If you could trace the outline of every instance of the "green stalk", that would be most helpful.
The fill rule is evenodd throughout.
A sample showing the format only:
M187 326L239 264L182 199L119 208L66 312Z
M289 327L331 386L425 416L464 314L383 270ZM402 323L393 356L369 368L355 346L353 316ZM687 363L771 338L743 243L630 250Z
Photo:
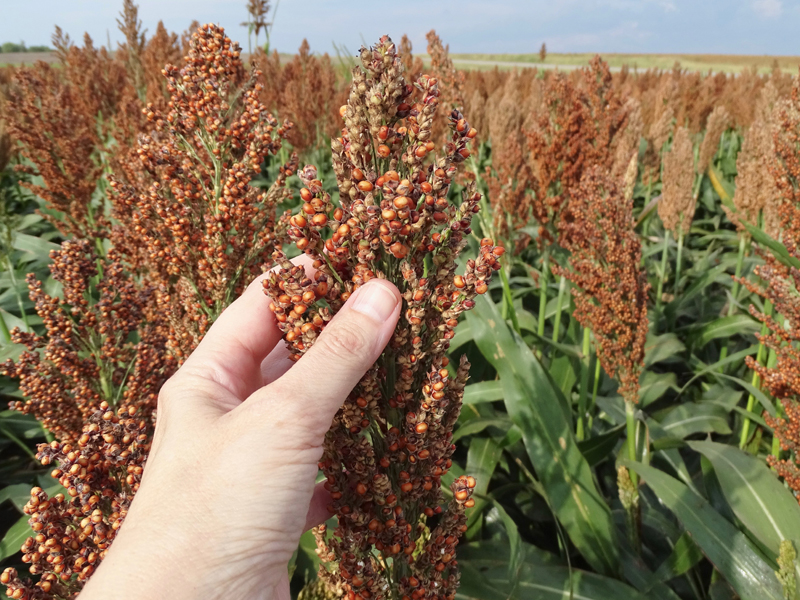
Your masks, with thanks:
M552 338L554 342L558 343L561 321L561 316L563 305L563 301L566 289L566 279L564 275L560 275L559 285L554 323L553 336Z
M26 331L31 331L27 314L24 308L24 303L18 288L17 281L14 271L13 265L8 260L8 270L19 309Z
M2 333L4 342L10 342L11 338L10 331L4 318L1 312L0 315L0 333Z
M664 236L663 247L660 267L659 278L656 295L656 310L660 311L662 303L663 289L664 280L666 279L666 272L668 256L668 248L671 235L670 230L664 230Z
M16 444L33 460L38 462L35 454L27 445L4 426L0 425L0 431L3 435Z
M544 253L541 276L539 281L540 287L539 310L539 315L537 333L539 337L543 337L544 335L546 315L547 295L549 282L549 273L550 269L549 262L549 250L545 249Z
M593 424L593 411L596 401L599 385L601 370L601 365L599 359L599 357L595 356L595 365L594 382L591 401L589 405L587 421L587 430L591 431Z
M628 451L628 457L632 462L637 462L636 439L636 432L635 409L633 402L625 399L626 417L627 447ZM638 487L638 476L635 472L631 470L630 475L632 481L635 487Z
M500 269L500 274L503 287L503 298L502 313L504 318L511 320L514 330L519 334L522 332L519 324L517 315L513 303L513 297L505 268L502 269Z
M579 412L576 431L576 436L579 441L585 439L586 435L586 430L585 423L588 410L589 382L589 374L591 362L591 330L588 328L584 328L583 333L582 356L582 362L580 390L578 412Z
M675 280L674 291L676 298L680 288L680 280L682 264L683 243L684 239L684 234L682 229L679 234L678 240L678 244L676 262L676 267Z
M739 247L735 272L735 277L731 292L732 297L727 310L727 316L732 316L735 311L736 305L735 301L738 294L740 285L738 280L741 276L746 246L745 236L740 236ZM726 339L720 354L720 361L724 360L727 357L729 348L728 344L730 340ZM720 372L724 372L724 366L720 366Z
M781 448L778 436L773 434L771 451L771 455L776 459L780 459ZM767 368L774 368L777 363L777 353L774 349L770 349L767 361ZM777 418L783 418L786 416L781 402L776 399L775 404ZM783 323L785 328L785 323L788 319Z
M739 445L740 449L744 449L749 438L751 419L745 418L741 432ZM758 349L756 359L757 364L761 364L764 359L764 353L766 350L765 344L761 343ZM749 413L752 413L755 405L755 397L750 393L745 410ZM755 387L760 387L760 378L757 372L753 372L751 384ZM772 304L768 299L765 304L765 315L770 316L772 311ZM767 335L767 325L762 323L761 336Z

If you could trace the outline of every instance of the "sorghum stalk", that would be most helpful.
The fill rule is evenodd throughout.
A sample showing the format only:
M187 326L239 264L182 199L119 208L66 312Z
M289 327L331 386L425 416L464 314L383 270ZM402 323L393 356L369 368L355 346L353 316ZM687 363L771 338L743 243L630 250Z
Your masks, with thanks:
M659 312L662 304L663 286L666 276L666 271L667 267L669 242L671 234L669 230L665 229L664 232L664 238L658 284L656 294L656 307Z
M747 444L749 438L750 422L750 418L745 418L742 429L739 447L743 450ZM762 340L759 344L755 361L761 366L766 348ZM746 408L747 413L752 413L755 406L755 396L751 393L748 397ZM758 371L754 371L752 377L751 383L754 387L758 387L760 383L760 376ZM764 314L769 317L772 312L772 304L768 299L765 303L765 309ZM761 339L768 333L767 323L762 323L760 334Z
M566 290L566 277L562 274L559 279L559 284L556 308L554 320L553 341L557 343L559 338L561 322L561 315L563 308L563 301Z
M727 316L733 316L736 305L736 299L740 285L738 281L741 275L747 242L745 235L739 235L739 245L734 280L731 291L731 300L728 306ZM726 339L720 353L720 361L722 361L727 357L729 348L729 340ZM720 366L720 372L724 371L724 366Z
M325 438L320 465L333 500L329 508L339 521L331 537L324 527L315 531L322 564L320 577L344 588L350 598L434 600L454 598L459 578L454 548L466 527L465 508L475 505L470 496L476 480L462 475L451 486L452 500L444 507L441 480L451 466L452 436L470 367L465 358L453 366L446 355L460 313L473 307L476 295L485 293L504 249L483 238L476 259L467 261L463 274L456 274L456 259L466 245L472 216L480 211L480 196L470 184L457 204L450 203L447 193L460 165L469 155L468 145L476 133L457 109L448 113L450 138L439 153L431 135L439 101L438 80L423 74L413 86L404 81L402 63L393 42L385 35L374 48L361 48L361 66L354 69L349 99L341 111L345 128L332 142L333 166L339 189L339 207L324 190L313 165L300 169L302 209L289 220L288 236L313 260L313 275L276 253L279 268L264 283L293 360L300 359L353 292L373 278L385 278L398 286L403 298L402 319L382 355L346 399Z
M583 331L581 377L579 396L579 412L576 433L577 440L583 440L586 434L585 429L586 418L589 402L589 376L591 364L591 330L586 326Z

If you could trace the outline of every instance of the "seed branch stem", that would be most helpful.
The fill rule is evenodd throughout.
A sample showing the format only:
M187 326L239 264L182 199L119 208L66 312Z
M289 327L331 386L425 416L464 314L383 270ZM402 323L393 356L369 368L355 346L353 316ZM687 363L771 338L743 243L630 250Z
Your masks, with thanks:
M732 317L736 308L736 301L740 286L738 281L741 276L746 246L745 236L740 236L739 243L739 247L735 272L735 277L731 291L731 299L728 306L727 315ZM729 340L726 338L720 353L720 361L722 361L727 357L729 349ZM720 372L724 372L724 366L720 366Z
M577 440L582 440L586 438L586 415L588 410L589 398L589 377L591 362L591 331L588 327L583 329L582 360L581 379L579 401L579 411L576 434Z
M660 311L662 303L663 289L663 285L666 278L666 272L668 257L669 242L671 234L669 230L664 230L664 237L659 277L656 294L656 307L657 311Z
M741 432L739 445L740 449L744 449L749 439L751 419L745 418ZM759 346L756 357L756 362L761 365L764 358L764 354L766 347L762 342ZM755 405L755 398L753 394L749 394L746 409L747 413L752 413ZM754 371L751 382L754 387L760 387L760 376ZM765 315L770 316L772 312L772 304L768 299L765 304ZM766 324L762 324L761 332L761 336L765 336L767 332L767 328Z
M555 317L554 316L553 341L557 343L559 338L561 319L561 315L563 307L563 301L566 289L566 279L564 275L560 275Z
M682 229L679 234L678 241L676 263L676 269L674 287L674 291L676 298L678 294L680 289L680 282L682 266L682 259L684 240L684 234Z
M628 457L632 462L637 462L636 439L636 431L635 408L634 403L626 399L625 403L626 413L626 423L627 441ZM631 479L635 487L638 487L638 475L632 470L630 474Z
M521 329L519 323L515 308L513 304L513 297L506 271L506 269L501 269L500 272L501 280L503 287L503 314L505 318L510 319L514 329L517 333L521 333Z
M545 249L544 253L541 274L539 282L540 286L539 311L539 316L537 332L539 337L543 337L544 335L546 315L547 295L548 290L550 265L549 262L549 250Z

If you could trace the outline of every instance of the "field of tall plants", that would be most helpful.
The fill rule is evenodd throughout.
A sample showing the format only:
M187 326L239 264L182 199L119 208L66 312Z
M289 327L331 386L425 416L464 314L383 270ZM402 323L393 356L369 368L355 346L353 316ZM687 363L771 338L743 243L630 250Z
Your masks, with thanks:
M459 71L434 30L424 50L394 31L352 57L313 54L307 41L288 62L269 48L269 2L251 0L243 51L232 32L194 22L184 33L144 32L133 0L125 0L118 24L127 41L114 50L54 32L56 63L0 68L0 391L7 409L0 412L0 579L12 599L75 599L113 544L146 471L161 386L188 357L220 314L264 271L266 295L293 359L301 357L351 294L375 276L391 280L404 296L399 326L380 360L348 398L326 436L318 481L326 481L331 520L304 534L289 567L292 594L304 600L540 599L798 600L800 533L800 79L781 72L695 73L680 69L612 72L600 56L577 70ZM314 261L315 280L299 276L289 260L304 253Z

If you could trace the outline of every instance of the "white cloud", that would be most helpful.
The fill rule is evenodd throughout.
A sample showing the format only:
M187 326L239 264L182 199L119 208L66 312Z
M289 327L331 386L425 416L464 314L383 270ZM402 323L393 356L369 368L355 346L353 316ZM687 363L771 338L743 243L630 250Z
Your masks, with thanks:
M565 52L593 52L599 49L618 47L621 40L625 42L643 42L652 36L651 32L639 28L638 22L632 21L626 21L613 28L602 30L596 30L590 33L586 32L579 32L558 36L552 36L547 39L548 48L552 47L554 51Z
M634 11L638 13L646 12L648 9L648 5L655 5L659 7L665 12L673 12L677 10L676 4L671 0L597 0L597 5L601 7L606 7L615 10Z
M777 17L781 15L783 11L783 5L782 0L754 0L752 3L752 9L761 16L768 17Z

